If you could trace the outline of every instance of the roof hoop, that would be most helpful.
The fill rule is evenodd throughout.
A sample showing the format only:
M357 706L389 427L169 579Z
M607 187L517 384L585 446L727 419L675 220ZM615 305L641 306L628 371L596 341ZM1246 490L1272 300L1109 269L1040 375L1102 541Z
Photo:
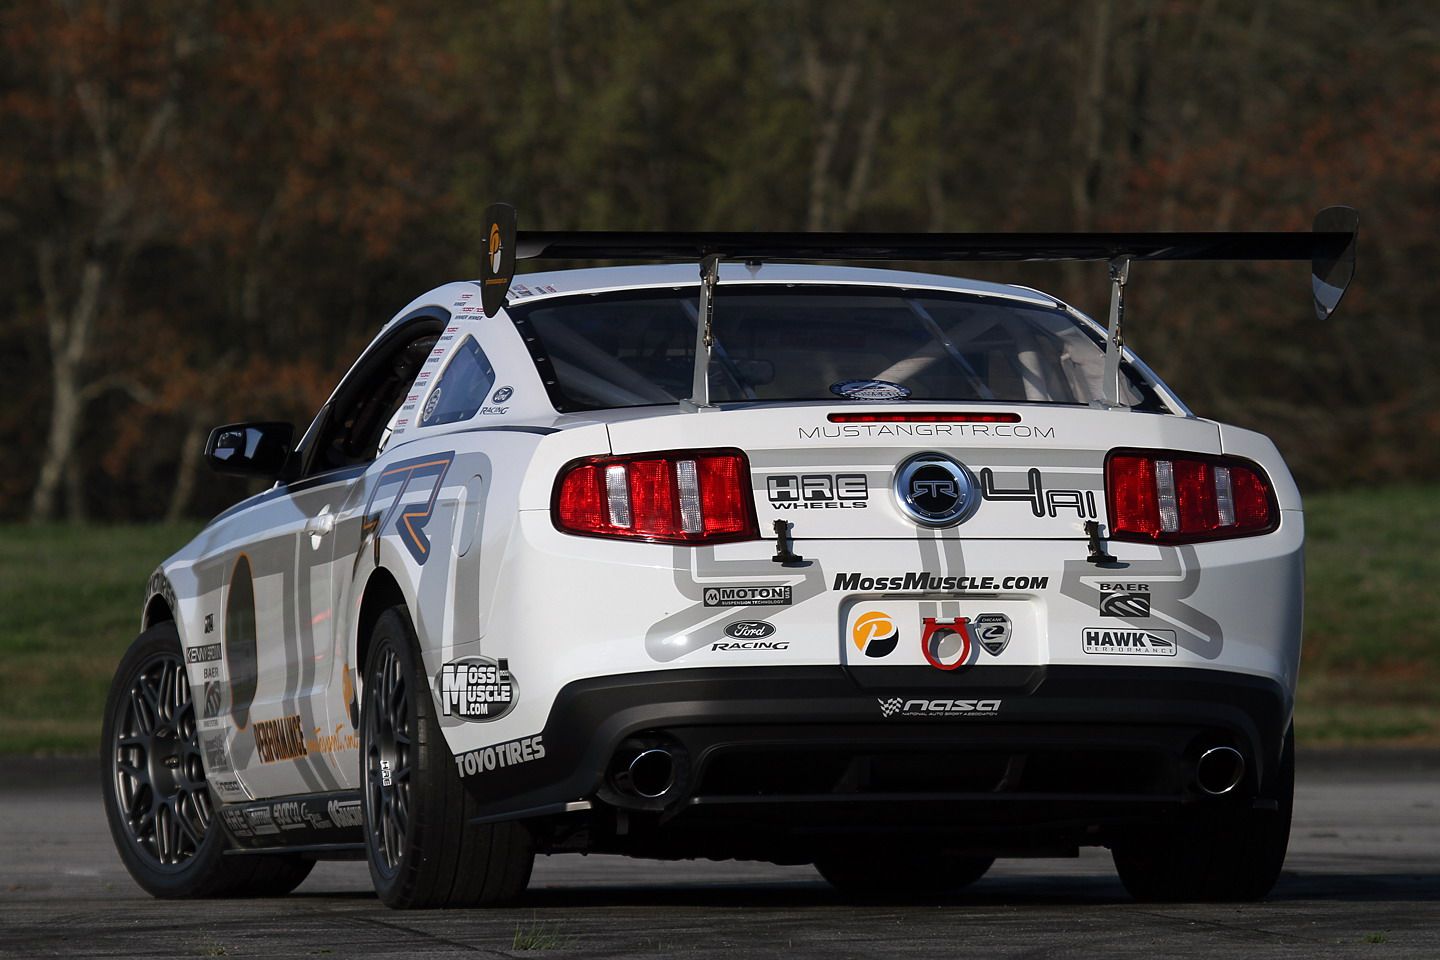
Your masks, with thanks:
M693 374L691 397L682 405L694 411L718 409L710 402L709 387L709 373L711 357L715 340L713 331L714 297L719 275L719 263L722 258L719 254L706 254L700 262L701 285L695 348L695 362Z
M1124 291L1128 281L1131 258L1128 254L1113 258L1109 262L1109 274L1111 285L1111 298L1107 332L1102 390L1102 405L1110 408L1122 406L1119 399L1120 387L1120 363L1123 352Z

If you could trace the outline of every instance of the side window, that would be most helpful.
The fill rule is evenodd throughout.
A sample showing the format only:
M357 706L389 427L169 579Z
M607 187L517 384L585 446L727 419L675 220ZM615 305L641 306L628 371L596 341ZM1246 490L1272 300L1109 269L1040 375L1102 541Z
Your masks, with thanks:
M475 415L488 397L496 379L493 367L483 351L473 337L468 336L456 346L448 363L426 400L421 413L420 427L424 427L467 420Z
M390 425L403 403L418 373L437 341L442 321L426 319L411 325L388 345L373 353L363 369L357 369L337 395L324 423L306 473L311 475L372 461L384 447L390 432Z

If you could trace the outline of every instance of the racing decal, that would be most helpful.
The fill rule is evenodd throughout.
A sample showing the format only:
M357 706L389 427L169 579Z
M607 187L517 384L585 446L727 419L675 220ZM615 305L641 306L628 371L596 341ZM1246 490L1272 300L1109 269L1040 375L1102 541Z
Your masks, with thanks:
M491 404L502 404L509 400L513 395L514 391L510 385L502 386L495 390L491 398Z
M431 545L423 530L433 515L436 500L454 456L452 451L395 463L379 475L364 510L360 542L361 551L372 537L378 566L379 539L389 531L398 534L401 542L418 564L423 565L429 558Z
M240 783L239 781L231 778L210 778L208 782L221 798L226 800L249 799L250 795Z
M868 485L866 476L861 473L839 474L796 474L774 475L767 478L767 496L770 504L774 509L788 510L811 509L862 509L868 507Z
M186 661L190 664L201 664L221 660L221 646L218 642L200 646L187 648Z
M1099 519L1095 490L1045 489L1041 470L1031 467L1026 474L1027 485L1022 488L999 488L996 482L994 471L984 467L980 472L981 495L984 500L1000 502L1015 501L1027 503L1036 518L1047 517L1056 518L1063 512L1067 514L1072 510L1079 519Z
M257 807L245 809L244 814L250 828L256 836L280 834L280 829L276 824L268 806Z
M361 808L361 802L357 800L343 801L332 800L327 803L326 810L329 819L336 827L360 827L363 823Z
M499 769L513 767L543 759L546 754L542 733L489 746L474 749L455 756L458 772L461 777L473 776Z
M263 764L298 759L308 755L301 718L298 714L272 720L258 721L253 725L252 732L258 755Z
M1010 618L1006 614L986 613L975 616L971 622L971 630L974 637L988 654L998 657L1009 644L1013 628Z
M1128 561L1124 574L1127 587L1146 586L1149 599L1149 616L1152 621L1161 621L1163 628L1174 632L1176 645L1208 660L1216 660L1224 648L1224 630L1219 622L1187 601L1199 588L1202 572L1195 547L1191 545L1160 548L1160 559L1152 561ZM1099 605L1108 585L1114 593L1114 574L1097 576L1096 568L1085 559L1066 560L1060 591L1063 595L1093 608Z
M203 701L200 727L207 729L212 729L219 726L221 716L225 713L224 704L224 685L219 679L212 679L204 682L203 693Z
M799 440L863 439L909 437L981 438L1032 439L1055 440L1055 428L1021 424L900 422L896 423L868 423L824 424L809 428L802 426L797 428Z
M778 586L759 585L748 586L706 587L702 598L705 607L759 606L790 605L794 596L790 585Z
M236 808L222 808L221 813L222 819L228 831L238 838L250 838L256 836L246 818L243 810Z
M346 724L336 724L330 733L324 733L322 727L313 727L313 735L305 739L305 747L307 754L326 754L359 749L359 738L354 732L342 733Z
M835 395L858 400L894 400L903 399L910 396L911 389L889 381L875 380L847 380L831 384L829 389Z
M1176 633L1170 630L1135 630L1102 628L1086 628L1083 633L1083 649L1086 654L1104 655L1177 656Z
M1099 614L1103 617L1130 618L1148 618L1152 610L1148 585L1141 583L1110 583L1100 582L1097 586L1101 593L1099 605Z
M789 649L789 641L768 639L774 636L776 629L774 625L765 621L744 620L732 622L726 625L722 632L729 640L713 642L709 650L716 652L781 651Z
M789 650L790 641L780 640L735 640L733 641L718 641L711 644L710 649L715 652L777 651Z
M723 630L725 636L738 640L762 640L773 636L776 631L774 625L764 621L750 621L737 621L727 624Z
M850 592L893 591L900 592L963 592L967 591L986 592L1018 590L1042 590L1048 588L1049 576L944 576L921 570L901 575L872 577L850 572L835 573L832 590Z
M851 639L855 646L868 658L884 658L896 649L899 637L898 628L891 617L882 611L868 611L858 616L851 630Z
M443 665L434 682L444 716L472 722L487 722L501 719L512 711L518 700L518 688L506 658L495 660L481 656L472 656L449 662Z
M427 424L433 416L441 398L443 389L443 384L437 384L426 401L421 416L421 424Z
M920 641L922 654L930 665L940 670L951 671L972 662L972 646L969 629L969 620L965 617L956 617L948 621L932 617L925 617Z
M892 697L894 698L876 698L882 714L885 718L898 717L993 717L999 714L1003 701L999 699L966 700Z
M204 756L204 766L207 774L233 771L225 741L224 733L214 736L201 737L201 745Z
M229 680L231 709L230 714L237 727L243 730L249 725L251 707L257 690L258 668L256 610L252 569L249 558L243 551L237 557L232 568L225 606L225 621L224 625L226 669Z
M655 661L664 663L676 660L717 640L719 625L733 608L705 603L715 581L723 579L734 581L754 580L775 582L776 566L768 558L718 560L714 546L695 547L677 545L672 552L673 585L679 595L692 603L650 625L645 634L645 652ZM789 595L789 604L797 605L824 594L826 587L826 575L819 561L808 561L801 566L786 570L782 585Z
M214 632L214 617L213 613L208 613L204 615L203 628L203 634L209 634Z
M323 793L318 795L292 797L227 805L219 808L220 819L230 833L248 847L300 846L328 842L352 842L358 839L357 829L363 825L360 802L352 793Z

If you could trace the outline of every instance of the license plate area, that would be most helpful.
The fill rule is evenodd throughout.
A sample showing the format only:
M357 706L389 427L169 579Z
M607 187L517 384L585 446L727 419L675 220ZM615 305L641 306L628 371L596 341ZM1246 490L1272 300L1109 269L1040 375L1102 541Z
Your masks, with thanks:
M857 595L843 599L839 612L840 662L858 671L867 668L919 666L958 676L977 666L1034 665L1043 663L1040 609L1035 599L1002 599L991 595L918 597L913 596Z

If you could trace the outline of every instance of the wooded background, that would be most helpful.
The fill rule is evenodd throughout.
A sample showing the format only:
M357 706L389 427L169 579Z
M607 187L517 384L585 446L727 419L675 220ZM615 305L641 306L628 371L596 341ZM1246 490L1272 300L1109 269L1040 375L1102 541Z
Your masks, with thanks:
M914 230L1305 229L1320 206L1344 202L1361 210L1360 269L1336 322L1318 324L1311 312L1306 271L1300 264L1135 265L1130 288L1129 340L1199 414L1258 428L1275 438L1306 489L1427 480L1440 464L1440 275L1435 239L1440 192L1440 4L1342 0L964 3L756 0L339 3L21 0L0 7L0 445L0 519L141 520L213 513L245 491L202 472L199 450L211 425L242 418L308 420L357 350L403 304L438 283L478 275L481 210L497 198L517 204L523 229ZM1096 314L1105 308L1104 264L966 267L956 272L1040 286Z

